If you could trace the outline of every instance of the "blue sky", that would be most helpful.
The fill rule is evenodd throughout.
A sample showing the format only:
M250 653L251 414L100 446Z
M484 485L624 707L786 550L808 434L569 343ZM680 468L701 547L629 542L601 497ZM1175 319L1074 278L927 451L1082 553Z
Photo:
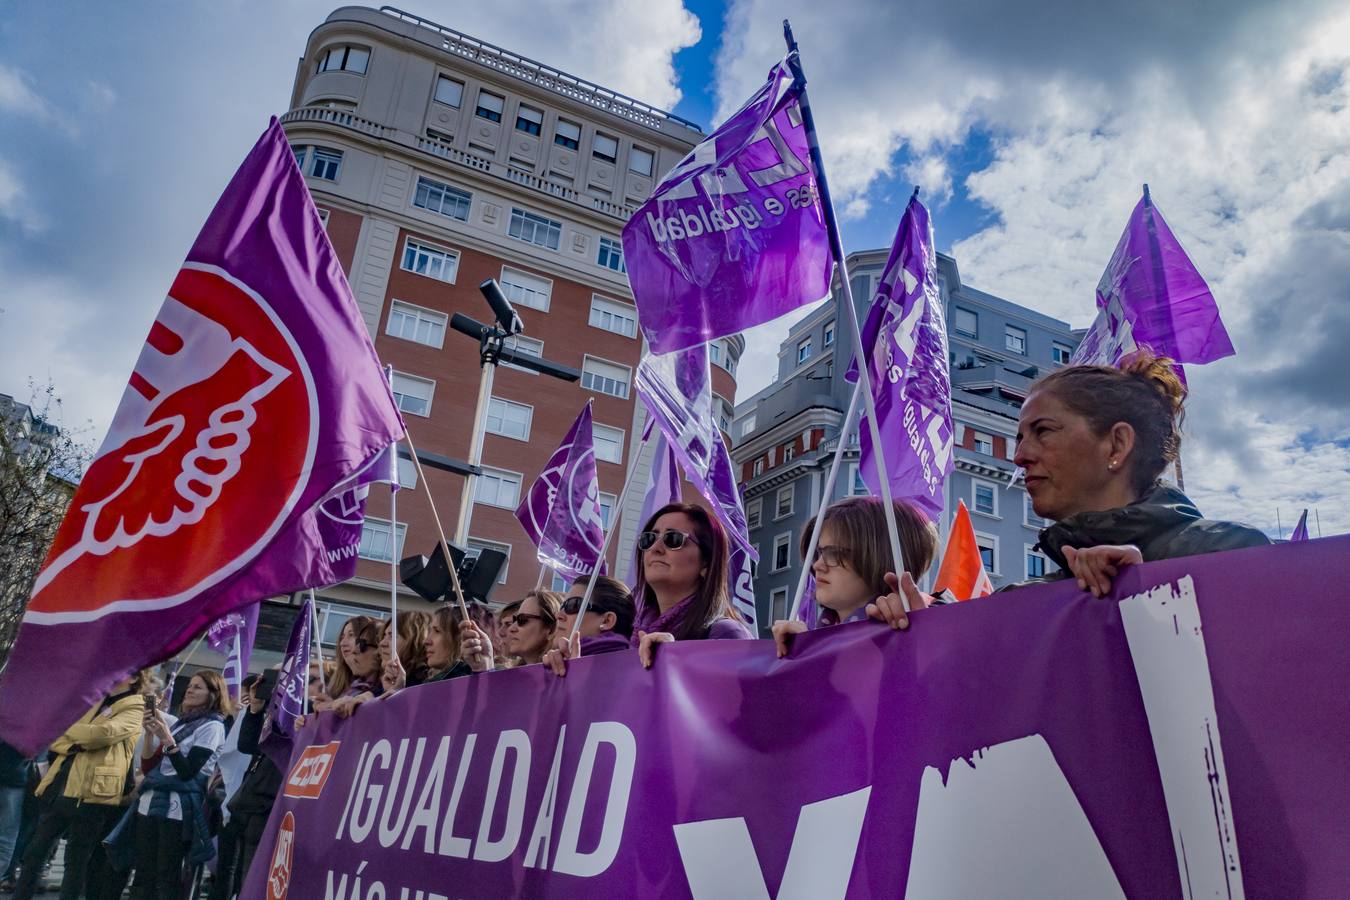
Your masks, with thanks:
M1187 486L1206 514L1249 521L1275 533L1277 511L1318 504L1325 532L1350 530L1350 380L1343 373L1350 328L1350 9L1336 0L1231 0L1217 7L1201 0L1138 0L1127 7L1054 0L1009 4L992 0L684 0L504 0L474 5L425 0L414 12L710 125L742 103L782 53L781 20L790 17L801 46L831 184L849 250L885 247L914 183L933 212L938 247L955 255L966 283L1082 327L1092 319L1094 287L1144 183L1217 296L1238 356L1192 371L1185 454ZM270 115L284 112L306 35L338 4L318 0L100 3L7 3L0 30L0 392L26 397L29 381L52 381L65 401L65 422L102 434L165 289L209 208ZM742 397L764 385L787 320L754 330L740 371Z

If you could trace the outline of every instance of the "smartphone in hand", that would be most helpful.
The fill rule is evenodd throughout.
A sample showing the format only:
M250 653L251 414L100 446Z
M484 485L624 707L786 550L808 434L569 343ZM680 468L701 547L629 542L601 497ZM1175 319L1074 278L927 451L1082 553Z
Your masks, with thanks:
M254 698L265 705L270 699L277 685L280 673L277 669L269 668L262 673L261 678L254 688Z

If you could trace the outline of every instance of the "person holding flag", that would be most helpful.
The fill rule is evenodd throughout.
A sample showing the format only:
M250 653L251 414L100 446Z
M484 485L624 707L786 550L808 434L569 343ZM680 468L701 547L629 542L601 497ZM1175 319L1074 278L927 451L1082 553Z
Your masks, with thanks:
M904 557L908 568L898 581L892 568L882 501L875 496L856 496L834 502L821 514L824 519L810 565L815 582L814 600L822 609L815 621L816 628L872 618L889 622L885 613L893 613L893 627L903 629L909 625L902 605L884 602L887 596L902 591L908 596L912 610L927 605L915 582L927 572L936 551L937 535L935 527L917 507L902 501L893 501ZM801 619L777 620L771 628L779 658L787 656L792 636L809 630ZM805 524L799 543L804 560L815 528L815 516Z
M1040 532L1039 548L1061 569L1060 577L1076 577L1079 587L1103 597L1122 566L1267 544L1270 540L1258 529L1236 523L1207 520L1181 490L1164 485L1158 479L1180 454L1180 423L1186 391L1171 360L1144 350L1123 361L1119 368L1100 365L1067 366L1034 382L1020 412L1015 463L1025 470L1026 487L1037 515L1054 521Z

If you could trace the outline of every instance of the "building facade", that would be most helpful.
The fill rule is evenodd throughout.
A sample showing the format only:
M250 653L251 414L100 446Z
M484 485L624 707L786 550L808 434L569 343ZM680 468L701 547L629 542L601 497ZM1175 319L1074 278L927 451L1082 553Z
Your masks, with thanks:
M704 137L697 126L668 113L435 23L391 9L344 7L335 11L311 34L298 65L289 111L280 117L381 358L394 369L393 389L419 453L467 460L480 379L478 346L447 326L455 312L490 321L478 284L496 278L526 325L513 347L582 371L580 383L570 383L503 364L496 372L467 540L470 549L490 547L510 555L492 600L519 599L541 577L534 550L512 513L583 406L592 400L603 517L608 524L646 419L631 382L643 346L620 245L620 230L663 173ZM387 493L372 491L355 579L322 592L321 633L330 646L347 615L388 609L391 558L432 551L437 540L429 504L410 462L405 462L397 510L397 525L391 525ZM731 422L735 364L744 346L739 336L715 344L713 378L726 428ZM441 518L453 542L465 481L455 474L423 467ZM611 565L631 553L642 491L637 490L610 557Z
M761 554L755 585L760 625L787 617L801 569L799 538L823 499L832 457L840 439L846 440L842 467L828 501L868 492L858 475L858 433L840 434L853 386L843 378L852 358L849 317L837 282L831 299L795 323L780 346L776 381L735 407L733 460L740 470L751 535ZM1080 336L1066 323L962 284L955 259L938 253L939 285L947 321L952 380L955 470L947 479L941 528L944 535L960 499L968 506L986 566L996 587L1044 573L1053 565L1033 549L1043 522L1035 516L1023 486L1010 484L1018 412L1033 379L1067 362ZM863 320L890 250L880 249L849 255L848 268L859 319ZM931 584L937 563L923 582Z

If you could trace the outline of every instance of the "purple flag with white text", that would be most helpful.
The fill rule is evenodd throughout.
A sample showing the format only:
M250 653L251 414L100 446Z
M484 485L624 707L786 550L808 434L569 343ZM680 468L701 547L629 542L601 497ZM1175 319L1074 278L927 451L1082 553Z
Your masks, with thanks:
M216 652L225 654L227 658L222 674L232 699L238 701L242 688L242 680L247 675L253 646L255 640L260 604L254 603L247 607L230 613L215 622L207 629L206 642Z
M672 448L662 432L658 431L654 441L647 487L641 512L638 519L640 529L658 509L680 500L682 494L679 465ZM637 556L642 552L636 549L629 573L628 584L636 586L638 578ZM649 419L646 426L648 433L653 425L654 419Z
M742 107L668 172L623 230L624 258L642 329L654 353L663 354L687 348L761 324L828 296L833 261L799 104L800 92L785 60L773 67L765 84Z
M1290 542L1298 542L1310 540L1307 525L1307 520L1308 510L1304 509L1298 522L1290 537Z
M861 335L893 499L912 501L934 521L942 514L944 481L953 468L950 372L945 324L937 278L936 255L928 212L915 193L904 213ZM859 474L872 493L879 494L880 482L870 430L864 421L859 430L861 452ZM856 361L848 374L849 380L857 380Z
M1203 364L1235 354L1211 290L1165 222L1145 187L1144 195L1135 208L1096 289L1097 317L1071 358L1071 364L1118 365L1121 359L1141 346L1181 363Z
M264 598L324 583L331 574L316 507L403 433L403 424L363 320L280 124L274 119L224 191L171 285L105 438L74 497L40 574L0 687L0 736L29 753L62 733L75 711L86 709L127 673L170 657L219 617ZM79 660L79 665L51 666L52 659Z
M600 562L600 573L605 571L600 555L604 540L604 529L599 504L599 489L593 437L591 405L588 401L515 512L516 517L538 550L538 559L569 580L592 573Z
M305 699L308 688L309 664L312 640L311 626L314 619L312 601L307 599L301 606L291 632L273 693L268 701L263 732L260 737L260 748L284 771L292 748L297 720L305 711Z

